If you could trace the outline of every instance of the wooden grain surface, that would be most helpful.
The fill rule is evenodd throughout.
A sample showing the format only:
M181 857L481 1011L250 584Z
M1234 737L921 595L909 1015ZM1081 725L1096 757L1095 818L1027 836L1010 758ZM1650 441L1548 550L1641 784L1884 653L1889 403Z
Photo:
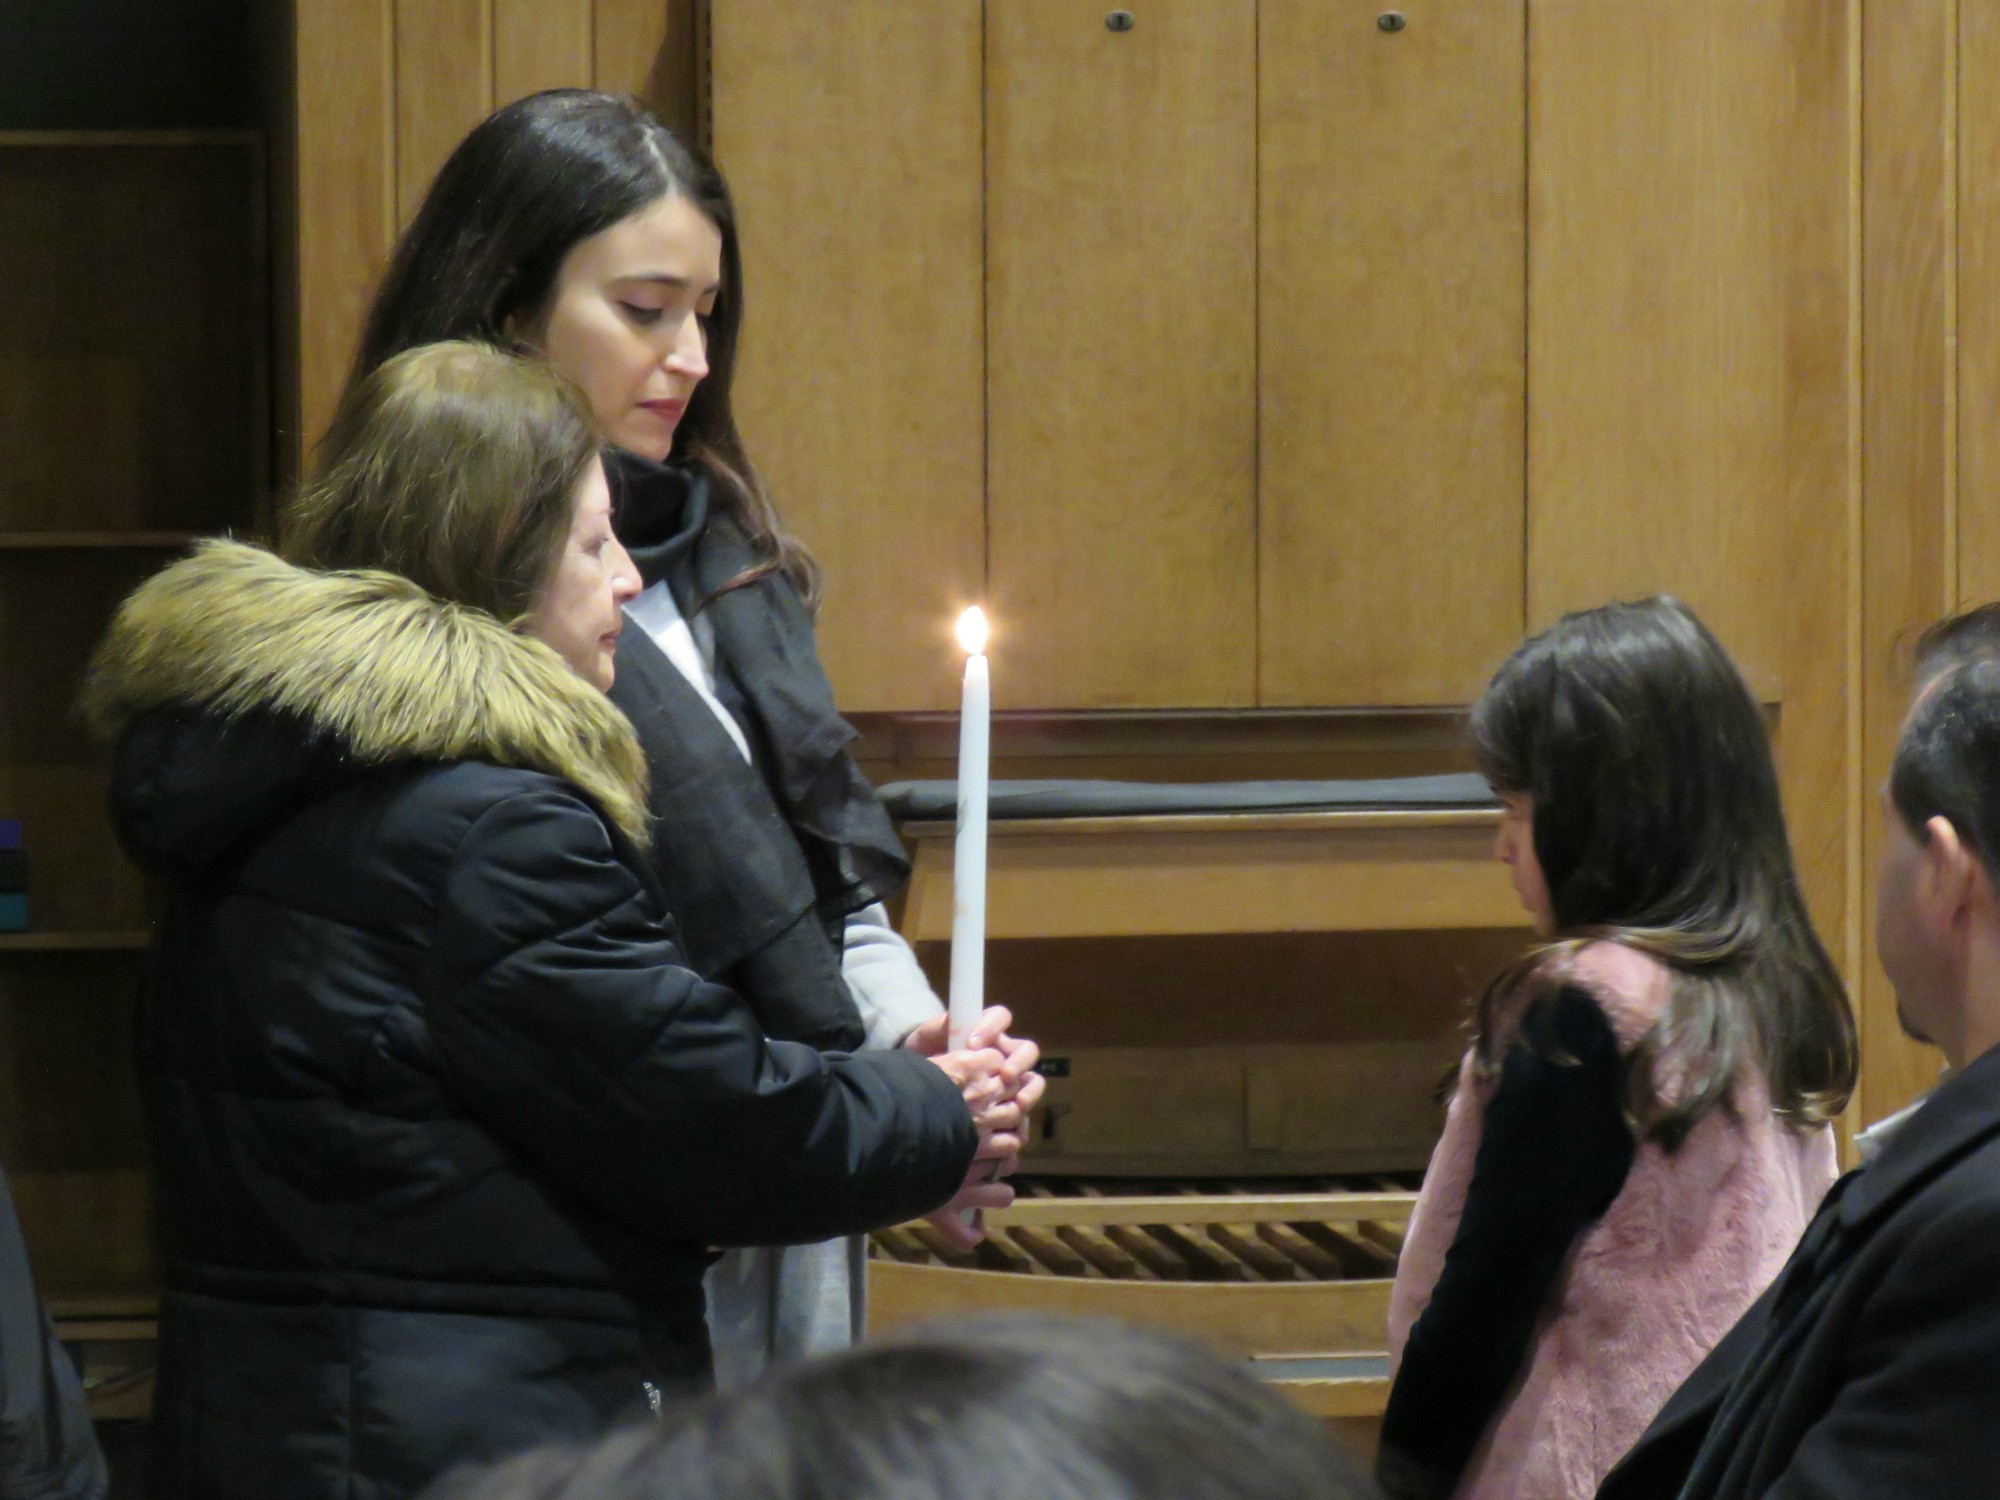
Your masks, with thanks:
M697 37L701 0L592 0L593 24L594 86L605 91L638 95L684 140L699 139L703 127L698 92ZM827 6L799 6L802 12L824 16Z
M1368 1193L1290 1194L1254 1193L1202 1196L1020 1197L1011 1208L984 1211L988 1228L1126 1224L1225 1225L1266 1220L1336 1224L1371 1222L1406 1224L1414 1207L1415 1193L1389 1191Z
M1252 0L1151 0L1134 8L1135 28L1114 34L1095 0L994 0L987 6L988 416L989 578L996 626L994 685L998 705L1060 707L1247 705L1255 699L1256 25Z
M1290 830L1205 828L1185 832L1104 830L1079 836L1059 829L1016 834L997 824L989 851L988 932L991 938L1245 933L1324 930L1519 927L1522 915L1503 870L1492 859L1489 826L1410 826ZM945 939L951 928L951 839L919 841L903 926L912 941Z
M1935 1083L1940 1060L1934 1051L1907 1041L1897 1021L1894 996L1877 957L1872 912L1885 826L1876 792L1885 779L1908 696L1907 650L1916 632L1945 610L1952 590L1948 525L1955 491L1952 273L1956 120L1952 106L1956 5L1949 0L1871 0L1864 8L1864 147L1864 348L1866 386L1862 629L1864 848L1863 970L1858 991L1863 1063L1859 1116L1864 1123L1881 1118Z
M1845 435L1836 420L1813 428L1788 420L1801 405L1837 418L1845 398L1844 341L1824 350L1800 342L1818 323L1818 298L1846 287L1843 246L1795 233L1796 183L1809 181L1844 201L1844 151L1826 155L1828 110L1841 140L1848 102L1797 76L1826 66L1821 41L1836 13L1830 5L1693 0L1673 6L1537 0L1530 7L1529 125L1528 618L1533 628L1570 609L1663 590L1684 597L1717 633L1766 702L1783 698L1793 539L1787 518L1793 471L1802 462L1818 473L1822 455L1797 451L1819 442L1844 457Z
M439 167L465 134L491 111L493 104L493 11L491 0L395 0L395 148L398 226L409 225Z
M747 316L735 392L746 444L787 519L821 560L828 578L818 643L843 707L857 711L955 708L961 657L950 634L958 613L984 596L985 544L981 7L977 0L903 0L823 9L782 0L726 0L710 17L715 154L732 181L743 238ZM1020 673L1003 628L1001 680Z
M1964 606L2000 600L2000 5L1961 2L1959 6L1957 201L1958 468L1957 599Z
M1815 927L1853 992L1862 970L1862 664L1858 647L1862 606L1862 58L1859 5L1786 0L1795 41L1790 79L1796 144L1781 203L1787 257L1815 271L1789 300L1786 353L1790 391L1786 405L1786 482L1784 634L1784 704L1775 730L1779 777L1799 880Z
M1406 7L1407 29L1382 33L1373 0L1266 0L1259 6L1260 701L1269 704L1420 704L1468 702L1520 635L1524 610L1525 16L1524 0L1436 0Z
M877 1259L868 1262L868 1330L873 1334L930 1318L1013 1312L1099 1317L1167 1329L1202 1341L1224 1354L1244 1359L1256 1354L1371 1352L1384 1348L1389 1282L1385 1280L1293 1284L1088 1280L912 1265Z
M1788 301L1785 495L1782 515L1786 590L1781 600L1784 700L1776 728L1776 751L1788 828L1808 912L1851 989L1861 971L1861 827L1870 810L1859 787L1861 734L1862 322L1862 158L1860 4L1785 0L1793 62L1789 71L1796 168L1786 178L1781 210L1785 256L1816 272L1801 282Z
M297 91L298 339L300 434L303 451L308 455L329 421L351 364L365 314L397 230L395 27L390 0L354 0L350 4L296 6L295 78Z
M545 88L593 86L593 6L590 0L492 0L492 107L497 108Z
M1443 1119L1434 1091L1457 1065L1465 1042L1453 1024L1462 1014L1449 990L1442 991L1444 1024L1415 1039L1355 1037L1319 1045L1243 1046L1227 1024L1212 1024L1208 1041L1196 1047L1159 1045L1147 1030L1133 1032L1124 1046L1083 1048L1046 1042L1043 1056L1061 1061L1036 1120L1023 1161L1028 1172L1096 1176L1194 1175L1232 1177L1423 1170L1437 1141ZM1062 1001L1051 994L1021 1013L1056 1025ZM1225 1009L1262 998L1232 985L1208 997ZM1329 1034L1339 1028L1345 992L1322 993ZM1287 1215L1245 1211L1192 1221L1232 1223ZM1186 1001L1163 993L1159 1009L1182 1008ZM1349 1221L1379 1218L1370 1208L1350 1217Z

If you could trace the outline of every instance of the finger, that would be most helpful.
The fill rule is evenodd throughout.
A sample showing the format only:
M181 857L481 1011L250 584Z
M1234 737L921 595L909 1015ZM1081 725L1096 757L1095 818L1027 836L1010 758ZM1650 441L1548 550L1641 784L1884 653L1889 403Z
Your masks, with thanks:
M1026 1116L1018 1104L1012 1101L1000 1101L981 1111L975 1121L976 1127L985 1132L1008 1131L1019 1131Z
M971 1049L993 1047L1011 1025L1013 1020L1011 1013L1006 1006L994 1006L986 1009L968 1033L966 1045Z
M948 1016L940 1015L913 1028L904 1040L904 1047L925 1056L935 1056L946 1051Z
M978 1049L965 1049L945 1054L937 1060L949 1070L957 1068L967 1076L1001 1076L1005 1067L1006 1057L995 1048L982 1048Z
M985 1162L1009 1156L1018 1156L1022 1146L1022 1140L1019 1134L1008 1132L998 1132L982 1138L974 1158L975 1162Z
M1010 1050L1006 1051L1004 1069L1010 1077L1019 1078L1032 1071L1037 1065L1041 1056L1038 1044L1031 1039L1023 1039Z
M1011 1206L1015 1200L1015 1189L1005 1182L989 1182L963 1190L954 1201L954 1205L961 1208L969 1207L984 1210L1003 1209Z
M956 1209L946 1209L929 1216L928 1220L937 1234L954 1251L970 1250L986 1237L983 1224L967 1225Z
M1024 1111L1031 1111L1039 1103L1046 1089L1046 1078L1039 1073L1031 1073L1023 1081L1012 1102Z

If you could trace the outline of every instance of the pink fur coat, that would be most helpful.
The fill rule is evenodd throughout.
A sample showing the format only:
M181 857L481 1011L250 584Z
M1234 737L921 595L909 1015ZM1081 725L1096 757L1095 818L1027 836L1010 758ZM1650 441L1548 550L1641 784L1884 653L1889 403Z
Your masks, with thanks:
M1465 1471L1456 1500L1587 1500L1673 1391L1780 1270L1838 1169L1830 1130L1801 1134L1772 1113L1762 1078L1744 1077L1735 1090L1738 1119L1721 1109L1704 1118L1672 1157L1651 1142L1640 1145L1623 1188L1602 1218L1582 1234L1565 1264L1531 1342L1527 1363ZM1476 1078L1468 1056L1410 1225L1391 1299L1389 1337L1392 1370L1435 1285L1464 1207L1491 1085ZM1602 1004L1623 1050L1630 1050L1658 1016L1668 996L1669 972L1654 959L1619 945L1599 942L1576 955L1576 978Z

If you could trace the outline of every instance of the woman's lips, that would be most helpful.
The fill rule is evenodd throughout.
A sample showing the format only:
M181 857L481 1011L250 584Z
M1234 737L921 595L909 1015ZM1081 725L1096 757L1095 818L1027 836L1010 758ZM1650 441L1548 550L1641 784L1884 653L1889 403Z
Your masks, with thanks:
M676 424L684 412L687 404L685 400L665 400L639 403L642 408L655 414L670 424Z

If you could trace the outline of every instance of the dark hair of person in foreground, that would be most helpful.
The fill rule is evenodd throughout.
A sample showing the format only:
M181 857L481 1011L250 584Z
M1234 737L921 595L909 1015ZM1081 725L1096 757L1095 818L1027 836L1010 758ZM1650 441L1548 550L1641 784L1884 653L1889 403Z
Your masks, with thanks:
M544 1449L484 1471L453 1476L431 1492L429 1500L926 1500L1358 1500L1377 1494L1356 1464L1333 1445L1321 1426L1247 1372L1176 1338L1111 1323L1024 1317L929 1325L825 1359L783 1369L740 1391L671 1411L663 1421L623 1430L593 1447Z

